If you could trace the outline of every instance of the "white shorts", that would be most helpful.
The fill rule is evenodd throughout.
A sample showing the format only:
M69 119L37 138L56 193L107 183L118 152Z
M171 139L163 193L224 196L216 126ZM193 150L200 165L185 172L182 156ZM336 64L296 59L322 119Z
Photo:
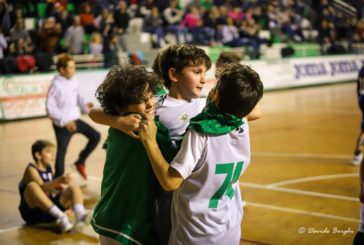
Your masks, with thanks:
M201 236L185 236L185 238L188 237L188 241L185 240L181 241L183 240L178 241L178 240L173 238L171 233L170 239L168 244L170 245L174 245L197 244L201 245L220 244L238 245L240 244L241 234L241 224L239 221L238 224L231 228L220 233L216 234Z

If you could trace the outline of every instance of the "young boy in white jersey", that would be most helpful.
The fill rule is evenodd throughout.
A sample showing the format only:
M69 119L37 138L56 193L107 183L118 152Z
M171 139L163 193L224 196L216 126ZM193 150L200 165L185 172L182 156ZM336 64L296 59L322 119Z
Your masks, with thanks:
M215 89L210 96L211 100L203 112L191 119L189 129L184 138L179 152L171 163L166 162L161 153L156 142L156 129L155 124L151 118L142 121L139 135L146 149L156 176L162 187L168 191L174 190L172 205L172 230L168 244L240 244L241 224L243 213L241 195L239 185L239 178L249 165L250 161L250 148L249 129L246 117L251 113L263 95L263 85L257 73L248 66L237 64L231 64L224 67Z
M54 144L45 140L37 140L31 147L34 163L29 163L26 168L19 186L20 200L19 211L24 221L28 224L50 223L55 221L61 232L67 232L71 230L73 226L64 211L71 206L75 212L77 224L85 223L89 223L91 216L91 211L85 209L83 202L83 198L81 190L77 185L70 184L71 178L69 174L63 175L53 179L52 166L54 159ZM68 186L59 193L57 189L62 185Z

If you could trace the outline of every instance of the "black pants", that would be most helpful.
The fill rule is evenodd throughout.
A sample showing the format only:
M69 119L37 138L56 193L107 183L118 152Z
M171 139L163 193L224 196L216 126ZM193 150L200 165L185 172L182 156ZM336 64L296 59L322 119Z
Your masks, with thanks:
M55 168L55 173L54 177L58 177L63 175L65 166L64 165L65 158L67 150L71 137L76 133L80 133L88 138L88 142L84 149L80 152L79 157L75 164L80 164L85 163L86 160L95 148L100 140L100 133L83 121L79 119L75 121L77 128L76 132L72 133L68 131L66 127L59 127L53 124L53 127L55 132L57 143L57 148Z

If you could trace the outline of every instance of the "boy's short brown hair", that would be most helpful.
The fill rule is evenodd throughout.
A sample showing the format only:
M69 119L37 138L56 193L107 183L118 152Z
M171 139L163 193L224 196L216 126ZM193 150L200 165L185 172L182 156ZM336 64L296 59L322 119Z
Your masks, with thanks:
M239 52L227 51L222 51L219 56L216 62L216 67L221 66L232 63L240 63L241 59L242 61L242 56Z
M55 146L52 142L45 140L40 139L40 140L35 141L32 145L31 150L33 159L36 161L37 160L35 156L35 155L37 152L41 153L44 148L49 147L53 147Z
M69 61L74 61L74 59L71 55L67 54L61 54L57 56L57 60L56 67L57 71L60 71L60 68L64 68L64 70L67 66Z
M209 70L211 66L211 61L210 59L204 50L193 45L185 44L176 44L170 46L163 50L163 51L158 58L159 60L159 70L160 74L163 79L164 85L168 88L170 87L171 83L169 76L169 69L174 68L178 72L182 72L183 68L187 66L196 65L196 66L201 65L205 65L207 70Z
M218 109L222 112L231 114L236 116L242 118L246 116L252 111L263 95L263 84L260 79L258 73L249 66L235 63L224 66L216 86L216 91L218 92L219 98L217 105Z

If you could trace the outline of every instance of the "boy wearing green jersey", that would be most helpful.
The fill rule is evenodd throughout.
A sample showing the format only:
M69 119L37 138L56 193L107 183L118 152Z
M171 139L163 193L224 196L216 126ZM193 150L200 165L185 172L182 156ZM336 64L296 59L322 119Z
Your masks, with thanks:
M150 166L148 158L141 142L118 130L110 128L108 132L108 138L105 143L106 157L101 188L101 196L95 208L91 223L94 229L100 236L101 245L109 244L158 244L154 229L154 203L156 195L157 182ZM146 71L144 67L126 65L113 67L101 85L97 88L96 96L104 110L111 115L144 114L154 118L155 110L155 103L154 94L160 84L160 79L152 73ZM158 135L160 145L170 145L168 131L161 126Z

